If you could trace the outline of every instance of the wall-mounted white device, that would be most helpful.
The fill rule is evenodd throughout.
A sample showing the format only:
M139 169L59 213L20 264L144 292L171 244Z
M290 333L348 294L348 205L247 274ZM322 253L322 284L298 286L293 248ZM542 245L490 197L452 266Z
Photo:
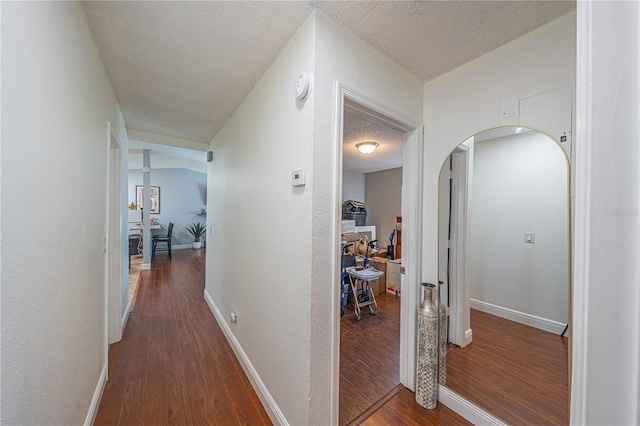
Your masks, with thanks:
M306 184L306 180L305 171L304 169L297 169L292 171L292 186L302 186Z
M294 88L295 97L299 100L303 100L307 95L309 91L309 75L304 72L300 72L297 77Z
M233 310L230 314L230 321L235 324L237 321L237 313L234 311Z
M524 237L524 242L527 243L534 244L535 242L535 232L525 232Z

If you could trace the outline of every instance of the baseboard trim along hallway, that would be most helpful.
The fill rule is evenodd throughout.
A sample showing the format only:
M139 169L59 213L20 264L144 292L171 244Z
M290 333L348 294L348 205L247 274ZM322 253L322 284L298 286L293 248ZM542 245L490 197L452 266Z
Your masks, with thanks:
M257 394L272 422L284 426L288 426L289 424L284 415L271 395L247 356L242 347L235 337L215 303L206 289L204 291L204 297L218 324L239 361L244 371L255 390Z
M91 401L90 407L84 422L84 426L92 426L95 420L100 403L106 386L108 370L108 365L105 363L104 365Z

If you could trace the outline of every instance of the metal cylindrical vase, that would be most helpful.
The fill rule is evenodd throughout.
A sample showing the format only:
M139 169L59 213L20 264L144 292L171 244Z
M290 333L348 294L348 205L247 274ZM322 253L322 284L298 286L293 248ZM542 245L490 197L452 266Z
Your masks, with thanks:
M429 283L422 283L422 302L418 308L418 341L416 358L417 360L416 370L417 374L416 395L416 401L422 406L429 409L435 408L437 404L438 376L438 312L433 299L433 290L437 287L433 284Z
M439 323L439 348L438 371L438 382L444 386L446 383L446 363L448 328L448 324L447 307L442 298L441 290L443 282L439 281L439 303L438 307Z

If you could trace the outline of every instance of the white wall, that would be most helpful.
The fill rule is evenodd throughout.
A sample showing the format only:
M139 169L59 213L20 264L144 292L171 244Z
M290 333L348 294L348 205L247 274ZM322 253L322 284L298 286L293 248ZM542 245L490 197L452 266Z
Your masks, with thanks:
M338 243L335 233L338 228L340 203L336 176L340 151L335 139L334 108L336 81L341 81L420 123L422 114L422 84L390 60L340 28L319 12L314 12L213 141L214 161L210 163L208 177L209 221L213 234L207 237L226 242L207 251L207 292L226 319L233 308L240 317L231 330L286 419L290 424L328 424L331 393L331 343L332 317L338 307L332 305L333 281L333 255ZM311 96L303 102L295 102L291 89L296 76L301 70L312 74ZM291 188L291 170L306 168L307 185L303 187ZM258 248L259 256L248 256Z
M377 237L379 246L385 247L389 244L388 237L392 230L395 229L396 221L396 216L401 216L402 196L402 168L397 168L366 174L366 193L367 225L371 225L376 226Z
M640 304L640 194L639 190L640 174L640 81L640 2L578 2L578 115L579 131L576 157L578 169L576 181L577 185L575 294L572 349L574 374L571 392L573 424L599 424L622 425L640 424L640 344L640 320L638 308Z
M103 238L105 234L106 208L107 120L111 120L126 149L127 139L117 102L97 52L79 2L34 3L2 3L2 263L1 267L2 401L1 424L83 424L87 415L102 372L106 372L105 300Z
M469 209L469 270L471 285L471 297L479 301L566 324L568 320L568 229L568 169L562 148L542 133L531 132L475 143L474 148L472 193ZM535 244L524 243L524 232L535 232Z
M422 281L435 282L438 276L438 204L433 201L438 199L438 182L442 164L456 146L471 136L486 129L503 125L516 124L503 121L501 111L501 98L531 87L544 91L557 85L564 86L569 81L575 86L575 12L561 18L457 69L424 85L424 117L425 139L423 195L423 250Z
M172 244L179 245L192 244L193 237L185 228L195 222L206 222L206 218L197 214L207 206L204 202L204 191L206 190L207 174L180 168L161 169L153 167L150 173L151 185L160 187L160 213L151 215L157 218L163 230L154 232L160 234L166 234L169 222L174 222L174 228L172 238ZM142 185L142 170L129 170L128 193L128 204L136 202L135 185Z
M347 170L343 170L342 195L342 201L353 200L363 202L365 202L365 188L366 182L364 173Z
M310 355L310 287L312 239L311 222L314 165L312 159L314 102L315 91L312 86L309 98L302 102L295 101L293 86L298 73L302 71L313 73L314 59L315 20L312 15L300 29L212 142L213 162L209 163L208 184L208 221L212 231L206 238L221 243L209 245L207 252L206 290L227 322L232 309L238 312L238 324L230 324L233 334L289 424L307 424L309 419ZM291 172L299 167L306 170L306 186L291 187Z
M332 421L329 417L331 394L331 371L332 347L331 339L332 319L337 307L332 305L332 293L338 289L334 284L334 264L339 246L337 235L340 207L337 191L340 187L336 177L338 173L338 159L342 154L335 138L335 111L336 83L340 82L391 108L416 123L420 123L422 118L422 84L413 76L387 57L374 50L330 20L320 12L316 12L317 20L316 46L314 140L313 149L313 201L312 224L313 248L311 283L311 376L310 413L309 424L328 424Z

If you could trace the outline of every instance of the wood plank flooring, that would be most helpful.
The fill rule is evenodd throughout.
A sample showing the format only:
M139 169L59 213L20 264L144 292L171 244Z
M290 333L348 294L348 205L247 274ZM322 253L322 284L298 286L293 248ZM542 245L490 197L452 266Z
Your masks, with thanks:
M384 293L376 297L378 304L378 315L371 315L368 308L363 308L360 322L356 320L352 303L348 304L340 323L341 340L340 345L340 410L339 417L341 426L350 422L399 384L400 297Z
M471 314L471 325L473 332L473 343L464 348L455 347L447 354L447 386L511 424L526 425L568 425L568 342L566 338L531 327L520 324L472 309Z
M379 307L377 316L371 315L368 308L364 308L360 322L356 320L351 302L345 310L345 314L341 319L340 402L339 422L341 426L362 424L371 425L421 425L428 424L465 425L470 423L440 403L435 410L426 410L415 401L415 394L399 384L400 297L385 293L376 297Z
M132 312L122 340L109 348L109 377L95 421L95 425L166 425L173 424L202 425L271 424L268 416L203 298L205 251L175 250L171 262L165 254L157 256L150 271L142 271L136 298L136 309ZM414 394L399 384L399 319L400 299L390 295L381 295L379 299L379 315L371 316L366 309L361 321L356 321L352 311L347 311L341 322L342 345L341 350L342 369L340 408L341 424L346 424L375 404L365 417L360 416L354 424L381 425L410 424L456 425L469 424L441 404L434 410L425 410L416 403ZM390 392L386 399L375 405L378 400Z
M171 261L164 255L156 256L150 271L142 271L139 284L135 310L131 314L122 340L109 348L109 378L95 421L95 425L162 425L177 424L200 425L272 424L203 298L205 250L175 250Z

